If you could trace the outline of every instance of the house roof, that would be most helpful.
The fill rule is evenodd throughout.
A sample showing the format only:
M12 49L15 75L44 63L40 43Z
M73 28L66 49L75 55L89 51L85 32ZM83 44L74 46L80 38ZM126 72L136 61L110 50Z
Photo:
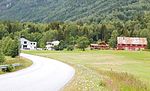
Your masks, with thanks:
M118 37L117 39L117 43L120 44L136 44L143 45L147 45L147 38L143 38L135 37Z
M90 46L100 46L97 44L90 44Z
M21 41L27 41L32 43L36 43L38 42L34 42L29 40L25 38L20 38Z
M51 41L53 42L49 42L45 43L48 45L51 44L55 45L59 45L60 41Z

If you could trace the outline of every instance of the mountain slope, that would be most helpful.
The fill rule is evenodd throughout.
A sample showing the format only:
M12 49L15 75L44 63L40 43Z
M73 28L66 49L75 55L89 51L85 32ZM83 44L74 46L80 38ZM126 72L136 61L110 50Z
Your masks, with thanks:
M83 19L92 19L94 18L97 22L101 21L104 17L111 18L116 17L122 19L128 19L132 18L135 14L139 13L143 13L143 11L149 11L150 9L150 0L0 0L0 19L3 20L14 20L25 21L46 22L59 20L60 21L76 20Z

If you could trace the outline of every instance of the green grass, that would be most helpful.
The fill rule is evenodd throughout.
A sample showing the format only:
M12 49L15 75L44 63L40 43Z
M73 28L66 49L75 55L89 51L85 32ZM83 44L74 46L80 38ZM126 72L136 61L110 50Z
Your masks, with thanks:
M59 60L68 64L72 66L76 69L76 74L70 83L66 85L66 87L62 90L67 91L113 91L148 91L150 90L149 86L150 80L150 52L142 51L135 52L131 51L110 51L112 50L104 51L94 51L88 50L84 52L77 50L76 50L72 52L64 51L23 51L26 53L42 56L51 58Z
M20 57L12 58L7 56L6 59L6 60L2 65L8 64L6 65L12 64L19 63L23 66L18 67L17 66L13 72L16 71L26 68L32 65L32 61L29 60L25 58ZM0 71L0 74L4 74L9 72L4 72Z

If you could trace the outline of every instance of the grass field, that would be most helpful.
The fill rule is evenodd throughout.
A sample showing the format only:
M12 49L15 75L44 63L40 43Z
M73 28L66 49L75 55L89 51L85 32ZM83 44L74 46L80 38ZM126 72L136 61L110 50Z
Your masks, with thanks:
M59 60L68 64L72 66L76 69L76 74L70 83L66 85L66 87L62 90L67 91L150 91L150 52L140 51L136 52L128 51L110 51L112 50L104 51L97 51L93 50L93 51L88 50L84 52L80 51L72 51L74 52L63 51L23 51L26 53L37 55Z
M16 67L14 71L17 71L23 69L32 65L32 61L29 60L21 57L12 58L7 56L6 59L6 61L2 64L0 65L3 65L8 64L6 65L12 64L19 63L23 66L17 67ZM0 71L0 74L4 74L8 72L4 72Z

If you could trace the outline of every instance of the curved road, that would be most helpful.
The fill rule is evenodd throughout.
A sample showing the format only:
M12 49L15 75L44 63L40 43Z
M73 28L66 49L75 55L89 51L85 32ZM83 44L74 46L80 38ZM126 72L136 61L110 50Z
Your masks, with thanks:
M57 91L64 87L64 85L68 83L71 80L75 73L75 70L71 67L61 62L51 59L37 56L25 54L21 54L21 56L29 59L33 61L33 65L25 69L15 72L7 74L1 75L0 76L0 91Z

